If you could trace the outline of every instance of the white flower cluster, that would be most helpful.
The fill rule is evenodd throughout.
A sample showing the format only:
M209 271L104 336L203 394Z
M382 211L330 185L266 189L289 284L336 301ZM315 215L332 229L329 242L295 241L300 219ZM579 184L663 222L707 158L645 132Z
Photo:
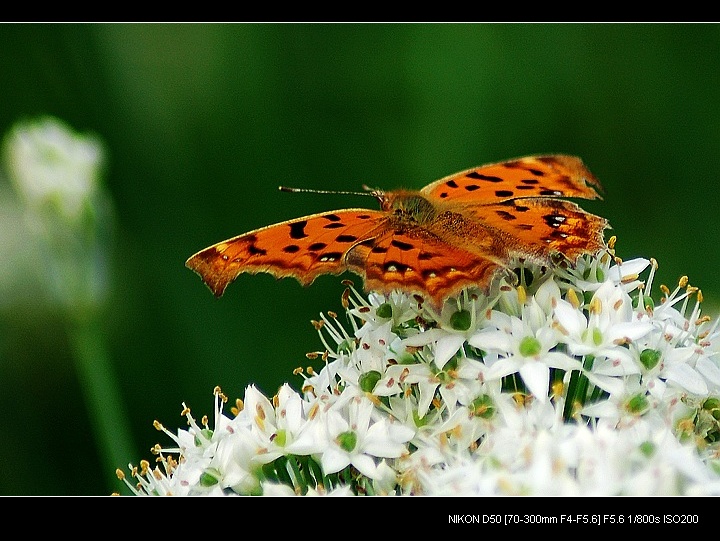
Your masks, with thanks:
M63 122L53 117L42 117L38 119L17 123L5 138L3 149L4 161L17 191L31 207L55 206L58 213L68 220L76 220L99 188L99 180L104 160L102 143L92 135L77 133Z
M34 304L61 305L72 313L98 308L107 297L113 228L113 208L111 199L102 182L106 159L103 143L95 134L78 132L61 120L50 115L16 122L3 138L0 147L0 240L7 254L0 275L1 304L26 303L23 292L32 296ZM13 191L6 191L6 183Z
M682 278L673 292L662 285L662 299L656 305L650 293L656 262L644 259L623 262L613 256L613 238L608 251L596 257L583 257L574 268L546 269L518 262L517 281L498 280L489 294L468 290L437 309L403 293L365 298L350 286L343 298L349 330L330 312L315 323L326 351L308 356L323 363L322 370L297 371L304 379L300 393L285 384L271 400L250 385L230 416L223 413L224 395L217 388L214 421L196 422L186 407L189 428L173 434L157 424L177 445L171 448L156 447L158 465L131 466L134 486L120 469L118 474L135 494L348 495L720 495L720 372L718 324L700 314L701 292Z

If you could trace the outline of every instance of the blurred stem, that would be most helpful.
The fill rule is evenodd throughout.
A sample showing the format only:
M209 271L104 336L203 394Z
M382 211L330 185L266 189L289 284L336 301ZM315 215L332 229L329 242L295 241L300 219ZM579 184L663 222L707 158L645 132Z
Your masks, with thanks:
M86 312L79 317L72 318L68 331L78 376L83 390L96 444L109 489L108 494L117 491L121 486L115 474L116 469L127 467L128 457L138 456L132 439L127 417L108 352L106 343L99 318L88 316Z

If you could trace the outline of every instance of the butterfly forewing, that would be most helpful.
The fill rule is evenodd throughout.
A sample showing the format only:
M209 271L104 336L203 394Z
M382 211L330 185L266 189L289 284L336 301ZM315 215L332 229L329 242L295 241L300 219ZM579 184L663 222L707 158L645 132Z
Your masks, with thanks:
M322 213L284 222L252 231L216 244L196 253L187 260L186 265L199 275L217 297L221 296L227 286L240 274L266 272L278 277L292 276L304 285L311 283L320 274L340 274L347 269L344 260L344 254L352 245L369 237L386 217L382 211L362 209L348 209L339 211Z
M422 195L441 201L465 202L481 205L500 202L522 197L574 197L592 199L600 197L596 189L601 189L600 183L578 157L560 155L534 156L486 165L466 170L433 182L421 190Z

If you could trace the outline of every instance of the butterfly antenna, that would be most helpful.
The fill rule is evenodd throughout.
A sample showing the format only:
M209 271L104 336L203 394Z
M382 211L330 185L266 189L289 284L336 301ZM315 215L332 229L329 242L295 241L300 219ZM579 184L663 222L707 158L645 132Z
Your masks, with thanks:
M305 188L298 188L282 186L278 186L280 191L295 193L305 193L328 194L355 195L372 196L377 198L378 191L370 188L363 184L363 188L367 190L366 192L348 191L324 190Z

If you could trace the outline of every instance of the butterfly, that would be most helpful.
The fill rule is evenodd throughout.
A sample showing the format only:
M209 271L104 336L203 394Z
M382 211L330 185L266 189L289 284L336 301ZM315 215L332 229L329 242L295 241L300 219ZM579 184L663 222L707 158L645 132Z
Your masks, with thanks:
M560 198L601 199L602 186L578 157L563 155L536 155L474 167L434 181L418 191L401 189L393 191L365 189L380 202L380 210L353 208L323 212L286 221L251 231L210 246L191 256L185 265L198 274L216 297L222 296L227 286L243 273L269 273L277 278L292 277L307 286L321 275L351 271L363 278L365 290L387 294L396 289L420 295L438 305L467 287L474 286L487 291L495 277L502 271L509 271L514 257L549 266L562 261L574 263L580 255L596 253L605 247L603 232L609 226L606 219L585 211L575 203Z

